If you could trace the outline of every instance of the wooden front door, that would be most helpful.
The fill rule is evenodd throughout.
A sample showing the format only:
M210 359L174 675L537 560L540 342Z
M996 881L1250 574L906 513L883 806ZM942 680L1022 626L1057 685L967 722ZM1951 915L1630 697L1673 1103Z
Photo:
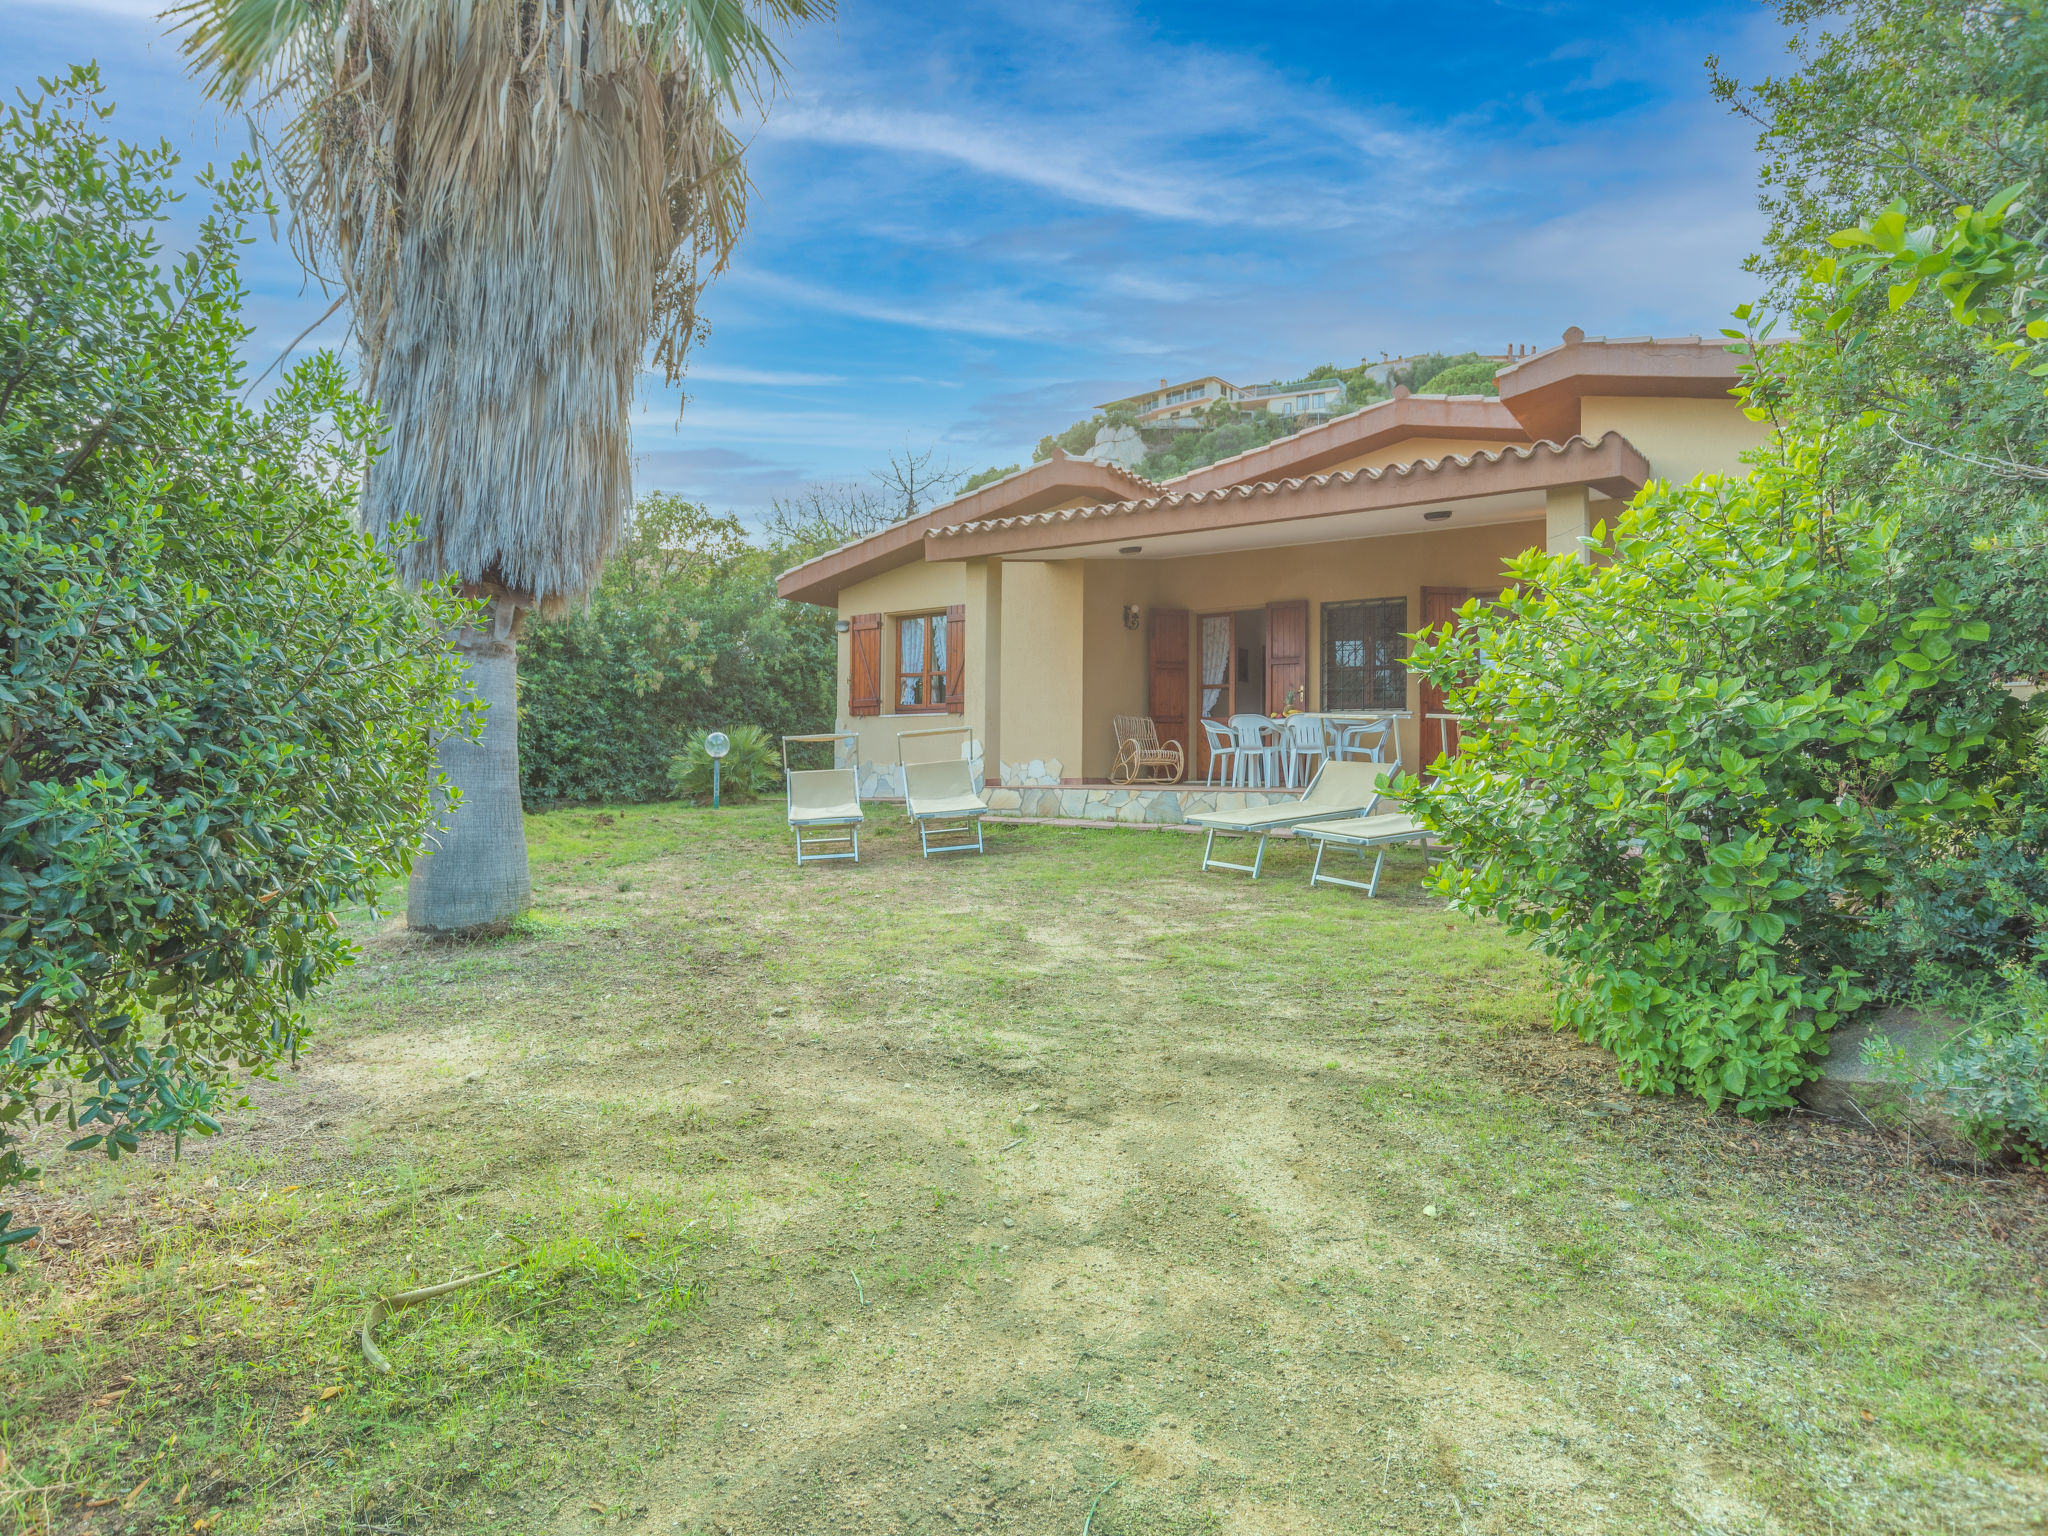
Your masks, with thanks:
M1268 604L1266 610L1266 642L1265 713L1276 718L1287 709L1291 701L1297 709L1306 710L1308 706L1306 686L1308 638L1308 600L1293 600Z
M1148 708L1159 743L1176 742L1182 747L1185 761L1190 761L1188 712L1189 682L1188 670L1189 616L1186 610L1155 609L1151 611L1148 641Z

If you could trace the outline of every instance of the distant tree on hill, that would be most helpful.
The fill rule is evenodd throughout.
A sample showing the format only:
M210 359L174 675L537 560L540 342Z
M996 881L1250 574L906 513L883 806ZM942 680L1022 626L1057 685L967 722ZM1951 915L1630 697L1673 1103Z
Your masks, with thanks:
M1469 362L1454 363L1431 375L1424 392L1436 395L1498 395L1494 377L1498 365L1490 360L1477 359Z
M1020 466L1016 464L1005 467L993 466L968 477L958 488L958 494L964 495L1017 472Z
M1461 380L1470 377L1470 370L1483 366L1489 382L1496 365L1475 352L1467 352L1456 354L1428 353L1417 356L1403 368L1395 370L1390 376L1390 383L1407 387L1413 393L1473 393L1473 389L1447 390L1439 383L1440 378L1452 369L1467 370L1459 376Z
M1137 425L1136 415L1124 409L1096 413L1091 417L1073 424L1062 432L1042 437L1034 450L1033 462L1041 462L1050 458L1055 446L1072 456L1085 456L1092 447L1099 432L1106 427L1121 425Z

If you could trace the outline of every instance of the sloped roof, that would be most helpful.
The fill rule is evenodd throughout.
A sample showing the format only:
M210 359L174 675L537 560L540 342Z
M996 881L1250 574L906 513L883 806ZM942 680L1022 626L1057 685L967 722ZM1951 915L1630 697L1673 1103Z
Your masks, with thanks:
M919 516L898 523L793 567L778 578L778 594L785 599L833 606L842 588L921 559L924 532L936 525L1009 512L1032 512L1088 495L1122 496L1159 490L1153 482L1111 463L1069 457L1057 448L1051 458L1033 464Z
M924 534L926 559L951 560L1018 554L1110 540L1212 530L1581 485L1615 498L1631 497L1650 477L1649 461L1618 433L1609 431L1594 443L1582 437L1367 469L1191 490L1160 487L1157 495L1085 507L1014 513L929 527Z
M1527 442L1530 436L1515 416L1495 398L1482 396L1417 396L1402 391L1393 397L1200 468L1165 483L1169 488L1205 491L1229 485L1261 482L1316 473L1345 460L1403 440L1432 437L1466 438L1480 441Z
M1510 365L1495 374L1500 401L1532 438L1556 438L1580 429L1580 401L1587 396L1640 396L1674 398L1725 398L1739 380L1738 367L1746 358L1746 349L1721 338L1589 337L1575 326L1565 332L1560 344Z
M1357 475L1371 476L1375 506L1406 484L1422 500L1485 494L1426 479L1449 466L1510 463L1510 455L1487 453L1330 476L1328 466L1406 440L1443 437L1539 446L1554 455L1605 449L1576 439L1583 397L1605 395L1719 399L1738 382L1739 352L1719 338L1589 338L1575 326L1560 344L1503 368L1496 376L1499 398L1400 395L1159 484L1107 462L1054 455L943 506L813 559L783 574L777 587L784 598L832 605L841 588L924 557L947 559L990 535L982 526L1036 514L1091 494L1103 499L1077 511L1099 518L1117 507L1207 520L1219 514L1221 492L1242 490L1263 502L1279 497L1306 507L1322 496L1355 496ZM1016 548L1060 548L1073 539L1033 537ZM1507 477L1551 471L1526 468L1480 471ZM1623 440L1616 439L1638 465L1643 457ZM1524 454L1514 462L1558 464ZM1321 514L1294 510L1269 520ZM1570 476L1555 483L1600 483ZM1633 471L1613 470L1618 485Z

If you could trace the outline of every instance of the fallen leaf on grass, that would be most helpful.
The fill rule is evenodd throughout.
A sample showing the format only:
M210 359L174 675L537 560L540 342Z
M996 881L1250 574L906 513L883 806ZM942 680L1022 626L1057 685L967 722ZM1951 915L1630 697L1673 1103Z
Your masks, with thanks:
M294 1423L294 1427L303 1427L311 1423L315 1415L315 1406L309 1402L303 1410L301 1415Z
M319 1395L319 1401L326 1402L341 1396L345 1390L344 1386L338 1384L327 1387Z

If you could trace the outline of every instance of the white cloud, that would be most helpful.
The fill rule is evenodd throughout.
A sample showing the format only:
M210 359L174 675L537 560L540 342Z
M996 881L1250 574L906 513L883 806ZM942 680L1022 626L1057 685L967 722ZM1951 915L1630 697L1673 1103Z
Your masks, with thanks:
M96 13L154 22L167 10L169 0L0 0L0 14L11 9Z
M786 303L851 317L916 329L1008 339L1019 339L1056 334L1068 326L1057 311L1009 295L993 293L921 304L894 302L839 290L755 268L729 273L723 283L765 293Z
M801 388L829 387L848 383L844 375L754 368L732 365L692 362L685 373L685 385L698 382Z
M1167 220L1200 220L1219 216L1212 191L1197 184L1182 183L1163 173L1132 172L1097 145L1092 152L1080 141L1062 142L1015 122L989 127L938 114L911 111L885 113L869 109L798 105L771 113L764 130L765 137L887 150L955 162L971 170L1031 185L1078 203L1125 210Z

